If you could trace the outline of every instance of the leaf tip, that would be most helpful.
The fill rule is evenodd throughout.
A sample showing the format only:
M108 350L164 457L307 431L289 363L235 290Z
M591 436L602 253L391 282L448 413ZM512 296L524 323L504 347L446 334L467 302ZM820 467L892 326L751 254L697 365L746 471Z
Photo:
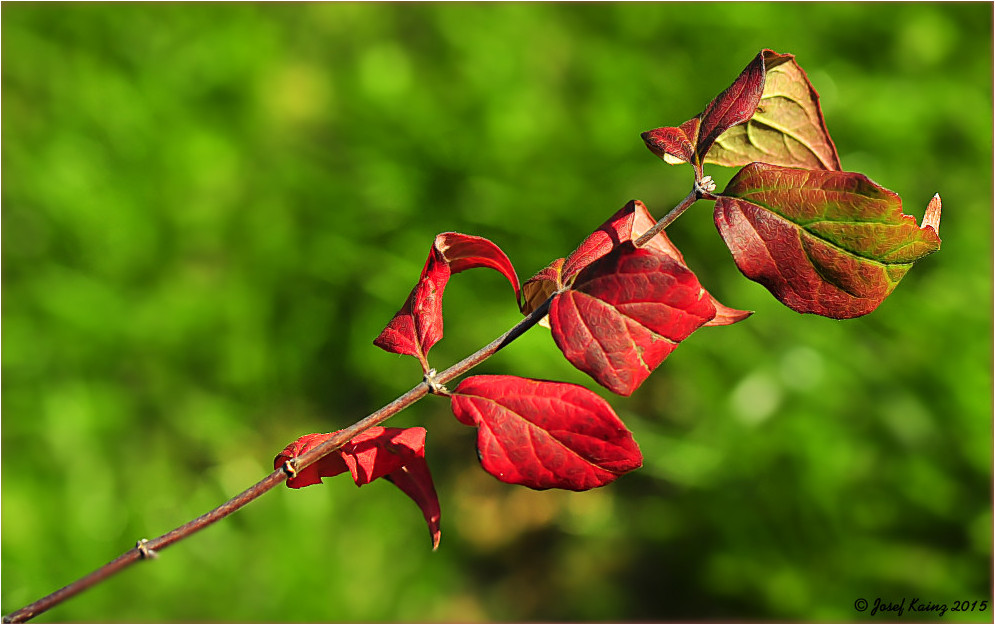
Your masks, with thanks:
M942 206L940 194L936 193L931 199L927 206L922 222L922 228L931 228L938 236L941 214L941 208Z
M711 300L716 310L715 316L704 325L710 327L731 325L744 320L754 314L754 311L735 309L724 305L719 302L711 295Z

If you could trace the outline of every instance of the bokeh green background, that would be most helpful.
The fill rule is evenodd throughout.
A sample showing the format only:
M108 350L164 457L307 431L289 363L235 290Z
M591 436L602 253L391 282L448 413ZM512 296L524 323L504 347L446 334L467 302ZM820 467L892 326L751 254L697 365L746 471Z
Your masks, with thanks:
M746 323L696 332L631 398L609 398L642 447L646 466L608 487L587 493L535 492L498 483L476 465L473 431L455 422L444 402L430 396L389 423L428 427L428 456L443 507L443 544L432 554L420 511L388 483L357 489L345 475L297 492L279 488L236 515L46 614L39 621L292 621L879 620L853 610L855 599L992 600L992 4L773 4L3 4L2 119L2 608L5 614L92 570L133 545L197 516L266 475L276 452L300 434L341 428L397 396L421 379L415 360L382 352L370 344L413 286L436 232L453 230L486 236L505 248L523 279L561 255L630 198L642 199L658 217L688 192L691 171L666 165L644 149L638 133L692 117L764 47L795 54L819 91L843 164L898 192L917 219L934 191L944 197L943 250L919 263L876 313L846 323L795 314L739 274L713 228L708 202L695 207L668 231L706 286L728 305L757 311ZM504 278L482 269L455 277L446 294L446 338L431 351L434 366L447 366L510 327L519 316ZM609 395L567 364L541 327L478 369L577 382ZM992 621L992 604L985 613L947 614L942 619ZM722 185L733 172L710 168Z

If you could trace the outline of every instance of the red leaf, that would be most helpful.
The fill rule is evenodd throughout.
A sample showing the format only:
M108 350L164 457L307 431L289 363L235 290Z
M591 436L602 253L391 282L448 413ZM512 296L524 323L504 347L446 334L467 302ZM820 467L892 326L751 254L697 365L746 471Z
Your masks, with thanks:
M466 425L478 427L477 450L483 468L503 482L523 485L536 489L558 488L579 491L602 486L641 466L642 457L632 435L603 398L578 385L503 376L475 376L463 380L452 394L451 405L456 418Z
M411 292L404 305L375 340L373 344L389 352L414 356L421 362L424 371L428 371L427 353L443 334L442 297L451 274L478 267L489 267L498 271L508 279L514 290L517 302L520 297L520 287L517 275L507 256L492 242L481 237L451 232L446 232L436 237L418 283Z
M442 296L451 273L450 267L441 256L440 252L433 246L418 283L410 293L405 303L382 332L374 341L374 345L392 353L416 356L426 373L430 368L426 356L431 347L443 336Z
M621 243L632 239L633 219L637 206L646 211L642 203L634 200L628 203L583 240L567 259L557 259L526 282L523 287L524 296L521 307L523 314L529 314L555 292L570 284L574 276L591 263L607 254Z
M623 243L633 239L633 228L636 216L640 209L645 212L645 207L640 201L632 200L620 209L593 232L574 250L564 263L561 278L562 284L569 285L574 277L582 270L598 259L606 255Z
M570 362L612 391L624 395L630 395L684 338L715 317L716 309L693 273L677 260L659 250L648 247L638 249L628 241L578 274L571 288L560 292L552 301L549 316L555 342Z
M661 128L642 133L642 138L651 151L670 163L690 162L694 167L699 178L701 173L701 163L717 138L730 128L747 121L753 117L764 88L765 68L764 52L760 52L728 88L714 98L700 114L677 128Z
M861 316L875 310L917 260L940 248L938 234L940 203L938 195L931 203L921 228L911 216L903 214L900 196L857 173L784 168L755 162L738 172L714 205L715 224L743 274L765 286L780 302L801 313L812 313L839 319Z
M551 295L571 284L574 276L597 259L603 257L623 242L636 239L657 222L642 203L633 199L618 211L583 241L568 259L558 259L534 276L523 285L524 295L522 309L524 314L530 313ZM727 325L745 319L752 312L738 310L724 306L708 294L717 311L716 317L705 325ZM664 232L660 232L643 247L655 249L669 256L686 268L686 263L681 253Z
M287 479L287 487L300 488L320 483L322 477L331 477L349 470L358 487L382 477L387 478L418 504L428 524L434 548L438 546L440 535L440 506L424 454L426 432L425 428L386 428L377 426L365 431L313 464L300 470L296 476ZM287 446L274 460L274 468L280 468L287 462L318 446L339 432L323 434L311 434L303 436Z
M534 310L553 293L571 284L573 277L590 264L610 252L623 242L634 239L633 226L637 214L648 213L641 202L632 200L620 209L580 243L567 259L559 258L527 281L523 287L524 294L522 312L527 315ZM652 222L634 235L637 236L646 230ZM662 233L652 241L667 235Z

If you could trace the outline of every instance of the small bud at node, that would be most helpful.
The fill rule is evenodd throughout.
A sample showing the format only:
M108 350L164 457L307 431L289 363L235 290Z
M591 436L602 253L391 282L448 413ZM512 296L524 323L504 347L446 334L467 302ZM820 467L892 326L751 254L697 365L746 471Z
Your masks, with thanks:
M147 545L149 541L143 538L136 543L136 548L139 552L141 559L154 559L158 558L158 554L155 550L149 549Z
M438 383L435 379L437 372L435 369L431 369L424 374L423 381L428 385L429 393L432 394L446 396L451 395L444 385Z
M714 181L711 176L705 176L700 181L696 181L694 187L696 194L700 195L709 194L715 191L717 185Z
M289 479L295 478L297 475L297 471L295 465L293 461L288 459L285 462L282 467L282 469Z

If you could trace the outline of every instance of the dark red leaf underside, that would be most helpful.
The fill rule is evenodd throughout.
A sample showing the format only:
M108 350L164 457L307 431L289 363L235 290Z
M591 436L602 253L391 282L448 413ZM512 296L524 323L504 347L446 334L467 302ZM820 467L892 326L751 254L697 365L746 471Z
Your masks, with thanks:
M286 480L289 488L300 488L321 483L322 478L336 476L348 470L357 486L365 485L381 477L387 478L417 503L428 523L433 549L438 546L440 537L440 505L424 455L426 432L425 428L387 428L376 426L358 435L318 461L298 471L297 475ZM300 456L335 436L338 432L305 435L288 445L274 460L274 468L280 468L288 461Z
M418 283L411 292L404 305L375 340L374 344L389 352L417 357L425 372L429 370L427 355L432 346L443 337L442 299L444 291L451 274L478 267L488 267L496 270L506 277L514 289L516 301L520 300L520 287L517 275L507 256L492 241L476 236L450 232L440 234L436 237Z
M743 274L765 286L780 301L796 311L841 319L861 316L874 310L893 290L915 261L938 249L939 199L937 195L921 228L912 216L903 214L900 197L857 173L784 168L755 162L738 172L716 203L714 217L717 228Z
M534 489L556 488L580 491L602 486L641 466L642 456L631 434L604 399L579 385L527 379L514 376L473 376L462 381L453 393L451 403L454 414L461 423L478 428L477 448L482 467L503 482L524 485Z
M765 55L761 51L737 78L734 83L711 102L701 115L701 125L696 151L698 158L702 160L717 138L730 128L748 121L754 115L764 89L765 75Z
M692 272L673 258L653 248L636 249L631 242L626 242L579 273L571 288L556 295L550 307L550 322L555 342L570 362L613 392L624 395L630 395L666 357L692 332L715 317L715 306Z

